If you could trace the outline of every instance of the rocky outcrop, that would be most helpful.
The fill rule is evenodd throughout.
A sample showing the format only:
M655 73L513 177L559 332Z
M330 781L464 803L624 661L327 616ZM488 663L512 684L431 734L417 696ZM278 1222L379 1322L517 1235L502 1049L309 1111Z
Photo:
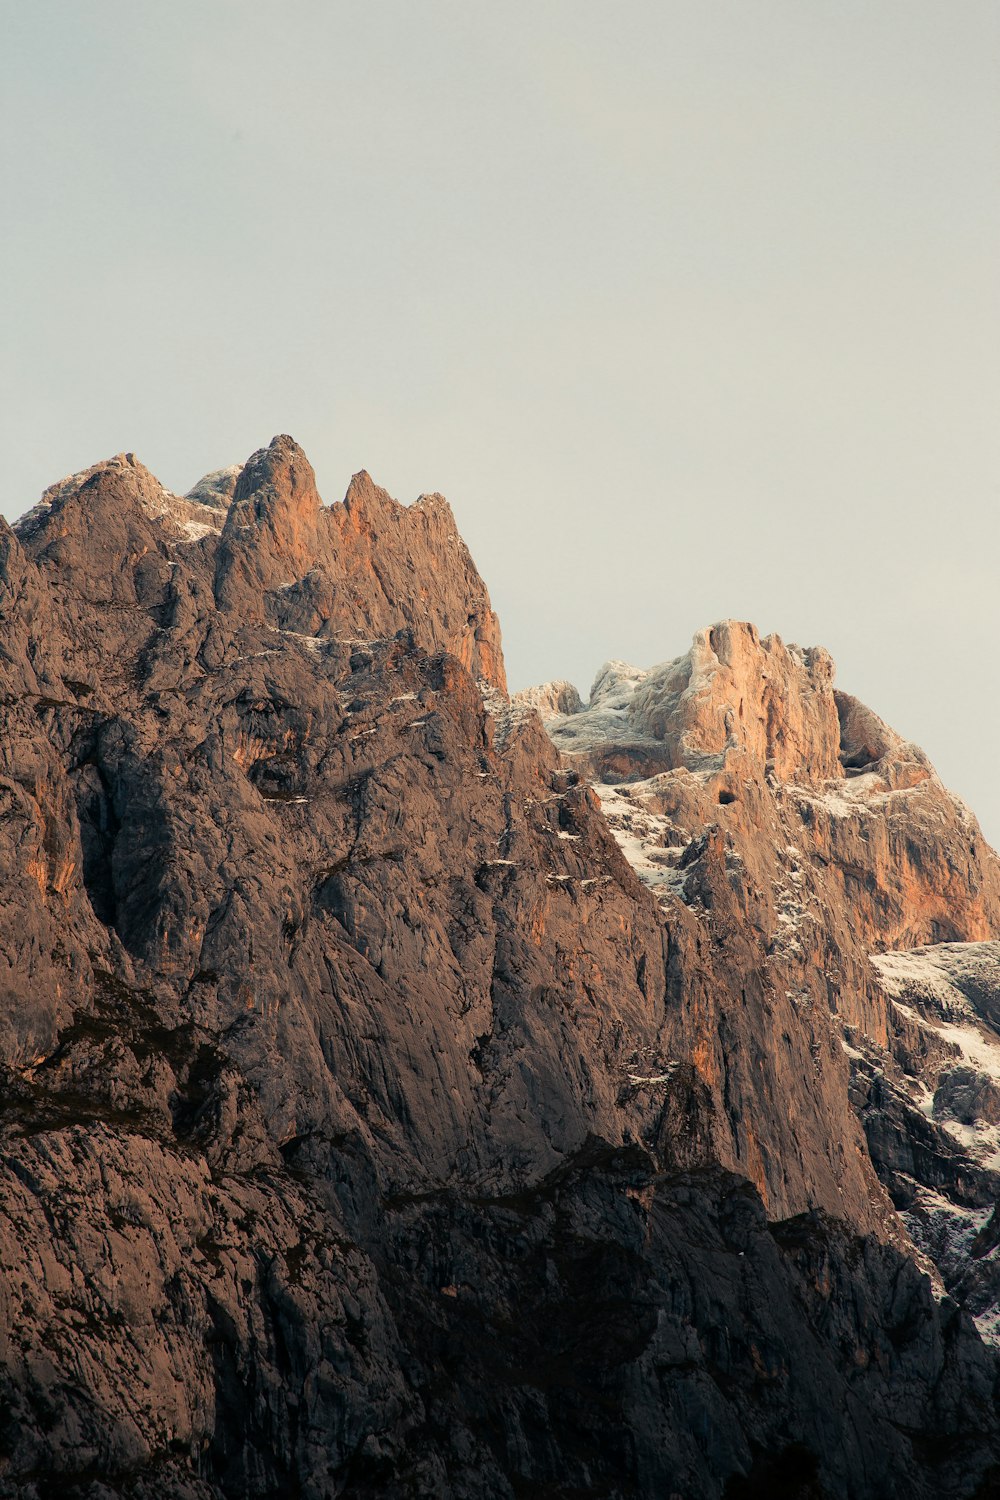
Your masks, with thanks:
M894 1021L886 1047L869 1037L857 1036L852 1051L852 1096L862 1118L872 1158L915 1243L925 1252L942 1286L972 1314L985 1337L995 1344L1000 1336L1000 1271L994 1227L1000 1188L1000 943L950 943L876 956L872 962Z
M1000 907L994 857L922 758L833 689L829 659L731 625L702 634L691 657L649 674L612 664L585 709L563 683L520 703L506 698L499 635L486 592L440 496L404 508L359 474L342 505L322 506L309 462L290 438L278 438L243 465L172 497L127 454L61 484L0 543L5 729L0 745L2 1153L0 1490L29 1497L494 1496L575 1492L627 1496L986 1494L1000 1454L995 1359L957 1305L935 1300L898 1209L907 1116L872 1104L854 1054L909 1046L942 1064L926 1162L947 1158L948 1118L990 1107L987 1083L946 1072L958 1060L889 994L869 950L989 935Z
M65 610L87 634L97 628L101 652L135 650L137 629L146 632L144 644L155 645L153 631L199 622L213 660L225 633L253 621L307 636L381 638L407 628L426 649L449 649L473 675L502 690L505 684L499 628L485 589L442 496L423 496L411 507L399 506L364 473L354 476L343 504L323 507L307 457L290 437L280 436L250 458L235 477L229 469L207 476L185 498L172 495L129 453L60 482L18 524L16 533L56 594L76 598ZM119 639L111 640L109 615L120 625Z
M832 689L833 662L823 649L786 648L777 635L760 638L753 626L726 621L696 635L688 655L648 673L636 687L629 717L667 750L669 767L714 768L744 758L781 781L803 779L820 782L841 773L839 722Z
M245 620L257 618L305 635L380 638L406 627L426 649L448 649L472 675L503 691L505 682L498 624L479 576L457 532L449 505L440 495L422 496L411 508L401 507L363 471L353 477L343 504L327 509L321 506L313 472L301 449L288 437L279 437L249 460L239 476L223 530L216 564L215 595L218 607Z
M997 1288L984 1292L985 1265L976 1266L976 1295L969 1298L971 1246L1000 1193L992 1125L1000 1070L1000 973L989 937L1000 931L1000 866L969 811L942 786L920 749L905 742L857 700L834 689L827 653L759 639L752 627L726 622L698 635L688 656L645 672L613 662L598 673L589 705L569 716L548 711L546 725L566 764L589 774L620 844L676 931L690 912L712 938L716 1004L691 1005L706 963L697 951L687 959L680 1016L696 1016L695 1029L673 1045L713 1060L702 1072L717 1123L728 1110L734 1129L715 1129L712 1146L719 1159L750 1176L773 1209L793 1213L802 1196L832 1208L837 1198L852 1220L892 1239L895 1217L873 1183L873 1170L943 1281L993 1333ZM745 952L733 972L720 976L718 951L739 946L749 931L757 940L756 963ZM764 998L733 1015L731 997L756 968ZM816 1160L817 1141L848 1143L845 1161ZM865 1129L862 1144L853 1133L848 1101ZM736 1121L752 1122L756 1152Z
M587 754L596 780L635 779L637 774L686 768L693 771L721 770L745 761L749 772L759 770L782 781L805 779L813 783L842 775L840 722L833 687L833 662L825 650L786 647L776 635L760 638L754 626L727 620L697 634L687 655L644 672L620 662L607 663L598 673L586 711L568 723L555 716L581 713L581 704L548 700L546 686L519 695L555 723L555 737L570 753ZM566 694L569 683L547 685ZM630 775L626 771L628 754L636 758Z

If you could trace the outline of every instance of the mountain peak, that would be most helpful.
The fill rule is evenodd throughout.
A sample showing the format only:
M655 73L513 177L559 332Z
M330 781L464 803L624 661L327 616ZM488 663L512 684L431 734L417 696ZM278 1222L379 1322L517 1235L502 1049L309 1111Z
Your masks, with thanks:
M558 746L570 753L612 754L619 767L633 762L637 773L681 768L703 771L718 770L743 758L781 780L824 780L842 776L840 718L833 688L834 662L825 649L786 646L778 635L762 637L751 623L726 619L696 633L687 654L645 670L617 660L605 662L596 674L588 705L581 709L557 708L549 685L518 696L526 702L536 699Z
M834 661L823 648L787 647L778 635L760 636L753 624L725 619L695 635L690 650L682 657L652 669L635 691L630 716L664 746L672 765L687 765L692 770L722 764L735 755L745 755L783 781L799 778L824 780L841 775L839 720L833 693Z
M67 477L47 489L38 503L14 525L15 534L36 565L87 601L115 605L114 622L137 646L139 637L128 631L122 610L138 606L153 612L162 607L168 595L177 550L216 533L220 524L220 514L168 490L131 452L123 452ZM111 628L111 617L106 617L101 628Z
M288 435L277 435L268 446L253 453L241 469L224 524L216 577L216 594L221 606L240 608L252 619L262 608L260 593L298 580L315 566L320 548L319 516L322 506L312 467L301 447Z
M328 509L300 446L282 434L237 469L214 472L182 500L125 453L58 484L19 539L0 525L0 848L2 852L0 1056L6 1211L0 1217L4 1295L0 1491L36 1495L97 1474L108 1500L338 1492L439 1495L775 1493L985 1496L1000 1459L996 1361L964 1312L1000 1342L1000 1000L1000 865L920 754L834 685L831 657L727 619L697 633L685 654L648 669L606 661L585 705L565 681L506 698L498 627L485 587L440 495L400 506L363 471ZM936 1307L925 1266L964 1308Z
M280 492L306 493L319 504L314 473L304 451L294 439L286 434L279 434L273 438L268 446L255 451L244 464L237 481L234 497L236 501L271 487Z
M164 514L170 500L176 499L132 453L123 452L98 462L85 469L66 476L46 489L36 504L15 522L14 530L22 540L29 541L42 531L69 506L78 503L92 509L100 508L102 501L112 490L120 500L134 499L149 514Z

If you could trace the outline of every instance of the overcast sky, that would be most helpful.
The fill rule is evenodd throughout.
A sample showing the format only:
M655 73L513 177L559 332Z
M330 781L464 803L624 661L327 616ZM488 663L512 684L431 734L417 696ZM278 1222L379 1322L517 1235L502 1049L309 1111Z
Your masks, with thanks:
M728 615L833 652L840 682L922 745L1000 843L1000 705L996 679L1000 534L1000 7L995 0L424 0L80 0L3 0L0 408L5 437L0 509L13 519L55 478L128 448L177 491L288 430L305 446L329 503L361 466L404 501L434 488L447 493L501 616L512 686L564 675L586 690L601 660L617 655L646 665L682 653L695 629Z

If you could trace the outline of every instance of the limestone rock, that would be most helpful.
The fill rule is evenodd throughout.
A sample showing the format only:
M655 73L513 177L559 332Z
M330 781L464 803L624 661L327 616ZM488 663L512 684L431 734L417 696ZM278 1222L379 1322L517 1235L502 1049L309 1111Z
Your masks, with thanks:
M993 1303L992 1165L953 1133L980 1130L992 1096L947 1027L968 1024L989 1048L996 996L984 948L1000 916L996 857L920 755L833 687L829 659L733 624L701 633L688 657L648 673L609 663L584 709L565 683L510 701L490 599L439 495L402 507L363 474L328 508L302 449L285 437L175 497L127 454L61 483L1 541L0 986L0 1494L45 1497L438 1496L752 1494L986 1495L998 1472L997 1358L979 1337ZM923 944L938 979L916 995L893 950ZM932 1294L931 1262L969 1311ZM951 1216L937 1245L930 1193ZM940 1120L919 1112L941 1085Z
M582 710L582 704L579 694L574 685L563 679L525 690L513 695L513 702L526 708L536 710L543 719L561 715L572 715Z
M630 708L630 719L667 748L671 770L682 765L694 770L723 768L729 760L746 757L780 780L822 781L841 775L839 722L832 689L833 661L823 649L786 648L778 636L760 638L752 625L726 621L696 635L689 653L678 661L652 670L637 687Z
M751 1177L773 1212L795 1212L804 1195L891 1239L896 1216L872 1179L877 1177L942 1284L963 1298L991 1338L1000 1324L1000 1281L973 1248L1000 1190L994 1092L1000 1079L1000 971L991 937L1000 931L1000 865L968 810L944 789L925 757L855 699L833 688L830 659L731 624L700 633L686 658L646 672L615 663L600 670L588 705L571 716L548 715L545 724L565 763L589 775L625 856L659 902L674 936L680 1025L694 1023L670 1048L698 1059L716 1158ZM689 913L711 942L686 951ZM863 1145L853 1132L852 1109L865 1130ZM696 1003L707 968L716 978Z

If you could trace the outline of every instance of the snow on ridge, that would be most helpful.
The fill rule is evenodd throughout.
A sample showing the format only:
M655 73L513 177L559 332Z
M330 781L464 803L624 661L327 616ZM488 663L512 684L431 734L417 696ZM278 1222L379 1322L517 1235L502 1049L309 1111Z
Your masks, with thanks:
M576 687L567 680L557 679L519 691L512 695L512 701L538 711L545 723L554 718L563 717L581 712L583 707Z
M952 1118L937 1108L934 1093L924 1080L913 1078L906 1081L911 1101L924 1117L945 1131L970 1159L989 1171L1000 1172L1000 1125L978 1118L971 1123ZM941 1077L955 1066L967 1066L1000 1086L1000 1038L990 1030L944 1022L928 1022L910 1007L896 999L892 1004L908 1021L957 1049L960 1057L941 1068Z
M894 951L870 955L870 961L878 975L883 987L893 1000L901 1000L904 996L930 1002L947 1014L957 1009L963 1014L967 1014L970 1008L967 1000L935 958L932 949L926 948L904 951Z
M636 791L637 783L627 787L596 783L593 788L601 803L602 811L620 849L640 880L661 900L680 893L685 879L685 873L678 869L679 859L688 845L665 842L674 830L669 819L648 810L638 796L630 795Z
M196 541L201 539L205 536L214 533L216 529L208 524L192 520L179 522L181 529L188 540Z
M565 711L543 712L546 731L558 749L569 753L587 751L614 743L653 743L650 737L634 720L631 710L636 689L649 675L648 671L618 660L611 660L603 664L596 675L588 703L575 708L568 693L564 696ZM553 683L517 696L523 701L531 701L541 709L541 703L534 702L537 696L555 688L568 689L570 684Z
M222 527L222 514L187 500L163 488L161 502L145 503L143 507L151 519L171 522L181 534L177 539L179 543L196 542L210 535L220 535Z
M1000 942L938 944L912 950L870 955L870 961L887 995L903 1016L956 1048L965 1063L1000 1083L1000 1037L987 1003L984 1015L984 999L994 994L1000 1010Z
M317 637L286 629L283 629L276 633L298 640L304 647L313 652L318 652L333 643L332 638L326 637Z
M797 799L822 808L833 817L846 818L883 803L893 793L885 780L878 772L866 772L860 775L842 779L836 778L813 787L791 781L786 787L786 792L794 795Z
M183 497L188 502L212 509L226 510L231 501L236 482L244 466L238 463L206 473Z
M870 960L888 994L894 999L915 999L936 1008L944 1021L959 1017L977 1018L981 1015L974 998L977 994L996 992L1000 1011L1000 942L969 942L927 945L910 950L897 950L871 956Z
M959 1049L965 1061L979 1071L987 1074L1000 1084L1000 1038L992 1033L987 1034L974 1025L962 1025L952 1022L941 1022L935 1028L944 1039Z
M601 665L592 684L588 707L605 707L612 710L627 709L637 687L649 676L649 669L640 668L619 659L610 659Z
M518 700L517 696L511 698L484 679L480 679L478 685L485 709L494 722L494 745L498 750L504 747L515 728L524 723L536 712L534 707Z
M994 993L1000 1010L1000 942L938 944L912 950L872 955L870 961L895 1009L911 1024L936 1037L959 1054L939 1071L942 1078L955 1066L965 1066L1000 1086L1000 1035L989 1013L989 1000ZM993 1171L1000 1170L1000 1126L978 1118L972 1124L942 1116L931 1096L915 1099L918 1109L944 1129L979 1165Z

